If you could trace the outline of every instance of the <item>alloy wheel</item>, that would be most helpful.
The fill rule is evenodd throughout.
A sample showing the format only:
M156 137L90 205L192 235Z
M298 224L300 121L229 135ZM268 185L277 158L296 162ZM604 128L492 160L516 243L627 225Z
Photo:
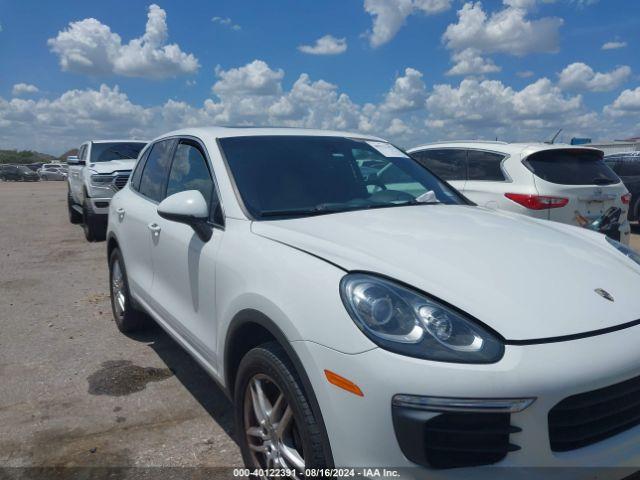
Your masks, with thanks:
M125 313L126 299L126 295L124 285L124 277L118 261L113 262L111 283L112 291L112 300L115 312L118 317L120 317Z
M292 409L281 390L269 376L261 373L253 376L248 383L244 398L244 421L246 440L255 464L263 468L271 468L295 470L294 478L302 478L305 467L304 452L302 446L302 441Z

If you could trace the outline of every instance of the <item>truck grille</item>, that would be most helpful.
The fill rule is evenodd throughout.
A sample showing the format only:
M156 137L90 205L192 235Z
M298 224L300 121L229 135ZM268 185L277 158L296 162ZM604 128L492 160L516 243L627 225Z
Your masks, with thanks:
M115 177L114 182L113 181L116 190L119 190L123 188L126 184L130 175L130 173L126 173L124 174L119 174Z
M601 441L630 429L640 424L640 376L615 385L569 397L557 404L549 413L549 430L551 449L556 452L564 452L584 447Z

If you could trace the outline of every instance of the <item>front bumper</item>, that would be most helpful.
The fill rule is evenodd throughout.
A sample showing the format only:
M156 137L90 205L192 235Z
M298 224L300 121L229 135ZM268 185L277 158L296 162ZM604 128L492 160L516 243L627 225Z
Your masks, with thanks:
M503 359L494 365L469 365L440 363L400 356L378 348L356 355L347 355L315 343L303 341L291 342L308 374L318 400L330 440L336 466L369 467L417 467L404 454L397 439L392 416L392 400L395 394L467 398L536 398L535 402L523 411L511 414L511 424L522 430L511 435L511 442L519 446L520 450L510 452L492 467L591 467L629 467L640 469L640 425L589 446L562 453L551 451L548 427L548 412L562 400L573 395L609 386L640 375L640 351L637 347L640 326L613 333L568 342L523 346L507 346ZM359 397L327 383L323 373L326 368L356 383L364 393L364 397ZM453 472L465 472L470 469L432 470L435 479L445 471L450 479ZM474 474L484 469L495 470L489 467L473 467Z

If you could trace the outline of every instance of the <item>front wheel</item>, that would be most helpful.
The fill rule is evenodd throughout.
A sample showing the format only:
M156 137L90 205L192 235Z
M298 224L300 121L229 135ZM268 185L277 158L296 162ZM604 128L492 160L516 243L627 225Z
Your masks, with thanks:
M83 212L82 218L84 234L87 241L91 242L104 240L106 235L106 227L99 217L94 213L90 203L85 197L82 210Z
M68 216L71 224L80 224L82 221L82 216L79 212L74 209L74 202L70 190L68 190L67 199Z
M283 349L275 341L252 349L241 361L236 382L234 398L237 428L243 459L247 468L269 468L286 469L297 472L294 478L302 478L306 468L329 468L333 463L328 453L330 449L323 439L326 438L323 428L314 415L303 389L298 375Z

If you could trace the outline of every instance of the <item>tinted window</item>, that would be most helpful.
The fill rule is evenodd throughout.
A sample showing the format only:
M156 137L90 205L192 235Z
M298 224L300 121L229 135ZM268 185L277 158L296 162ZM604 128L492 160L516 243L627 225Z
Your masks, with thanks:
M213 181L210 174L205 157L197 147L188 143L180 143L176 150L170 172L166 195L167 196L180 192L188 190L200 190L210 208L213 189Z
M449 181L456 180L466 180L466 151L458 149L441 149L439 150L426 150L412 153L412 156L423 165L445 180Z
M469 150L467 154L468 172L468 180L499 181L504 181L505 178L501 168L501 163L505 156L499 154L488 152L473 150Z
M164 192L171 162L171 154L175 140L164 140L154 144L146 162L141 176L139 189L140 193L155 201L161 201L164 197Z
M151 150L149 147L144 153L142 157L137 162L131 177L131 185L135 190L139 190L141 176L145 165L146 160L148 157Z
M389 157L381 154L369 142L340 137L290 136L247 136L220 139L220 142L235 182L246 207L255 218L262 218L329 213L339 211L396 206L416 203L417 198L429 192L428 201L447 204L464 203L458 194L400 151L394 152L392 146L385 150ZM401 183L386 184L385 171L392 167L398 168L404 175L389 174L392 181Z
M93 143L91 151L91 162L102 162L123 159L136 159L141 151L144 147L146 143L130 142L115 142L113 143Z
M636 160L621 160L618 164L616 171L619 175L625 177L636 176L640 176L640 158Z
M595 151L572 149L555 149L538 152L529 156L523 163L538 177L552 183L568 185L603 185L619 183L619 179L613 171L602 159L602 154Z

